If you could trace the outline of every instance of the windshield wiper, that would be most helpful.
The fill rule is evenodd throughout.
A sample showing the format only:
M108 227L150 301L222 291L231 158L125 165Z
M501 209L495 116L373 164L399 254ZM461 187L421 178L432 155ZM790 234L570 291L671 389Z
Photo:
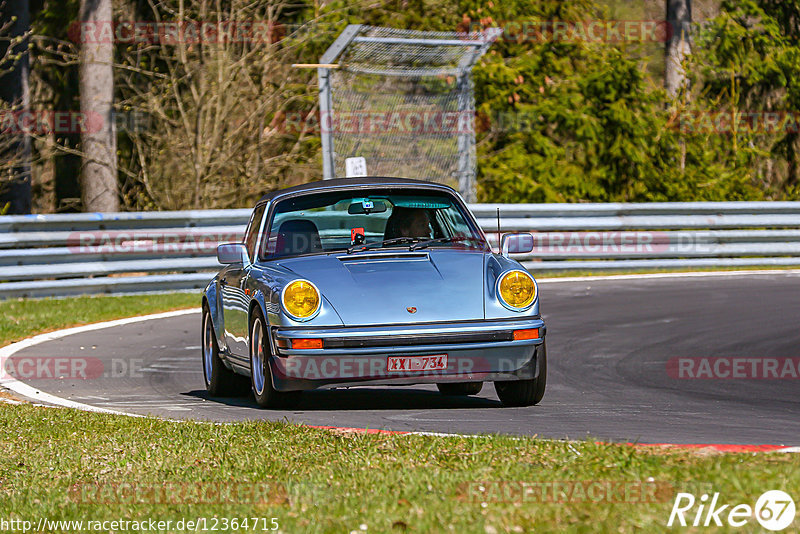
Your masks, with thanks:
M350 254L359 249L363 251L388 245L404 243L416 243L420 241L420 238L410 237L399 237L367 244L352 245L347 249L347 253Z
M414 251L420 249L425 248L432 244L437 243L448 243L466 241L475 241L475 239L471 237L465 236L452 236L450 237L445 237L426 240L418 243L410 247L409 251Z

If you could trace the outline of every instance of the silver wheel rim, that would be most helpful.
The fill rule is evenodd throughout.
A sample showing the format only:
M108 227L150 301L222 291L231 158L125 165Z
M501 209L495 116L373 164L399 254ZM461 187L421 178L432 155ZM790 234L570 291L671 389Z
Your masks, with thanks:
M256 318L254 321L251 336L251 372L253 379L253 384L256 394L261 395L264 390L265 381L264 372L264 360L265 362L263 347L263 330L260 319Z
M211 379L214 353L212 327L209 314L205 314L204 318L203 337L203 354L204 372L206 383L210 383Z

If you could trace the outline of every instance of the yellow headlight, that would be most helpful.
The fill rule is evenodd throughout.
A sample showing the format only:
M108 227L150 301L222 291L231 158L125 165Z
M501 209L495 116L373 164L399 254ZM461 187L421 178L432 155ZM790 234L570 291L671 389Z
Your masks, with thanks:
M304 319L309 318L317 312L320 306L320 294L316 287L310 282L303 280L295 280L285 287L282 298L284 308L293 318Z
M521 271L511 271L502 277L498 286L498 291L502 300L509 306L516 309L522 309L526 308L532 304L536 297L536 286L533 280L528 274Z

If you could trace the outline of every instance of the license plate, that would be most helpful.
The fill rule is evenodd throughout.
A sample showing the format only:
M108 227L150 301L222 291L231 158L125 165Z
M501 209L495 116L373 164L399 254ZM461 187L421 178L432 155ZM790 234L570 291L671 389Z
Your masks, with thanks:
M443 370L447 369L447 354L436 354L438 355L418 356L389 356L387 362L388 372L413 372L420 371Z

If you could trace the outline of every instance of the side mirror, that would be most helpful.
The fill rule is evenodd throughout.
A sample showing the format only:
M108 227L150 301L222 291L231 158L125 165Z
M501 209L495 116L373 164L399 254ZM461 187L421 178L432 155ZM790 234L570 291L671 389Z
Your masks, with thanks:
M217 247L217 258L219 263L224 265L241 263L245 265L249 264L249 257L247 249L242 243L231 243L229 244L222 244Z
M501 241L501 251L502 255L508 257L509 254L524 254L531 253L534 248L534 239L532 234L528 233L510 233L502 236Z

